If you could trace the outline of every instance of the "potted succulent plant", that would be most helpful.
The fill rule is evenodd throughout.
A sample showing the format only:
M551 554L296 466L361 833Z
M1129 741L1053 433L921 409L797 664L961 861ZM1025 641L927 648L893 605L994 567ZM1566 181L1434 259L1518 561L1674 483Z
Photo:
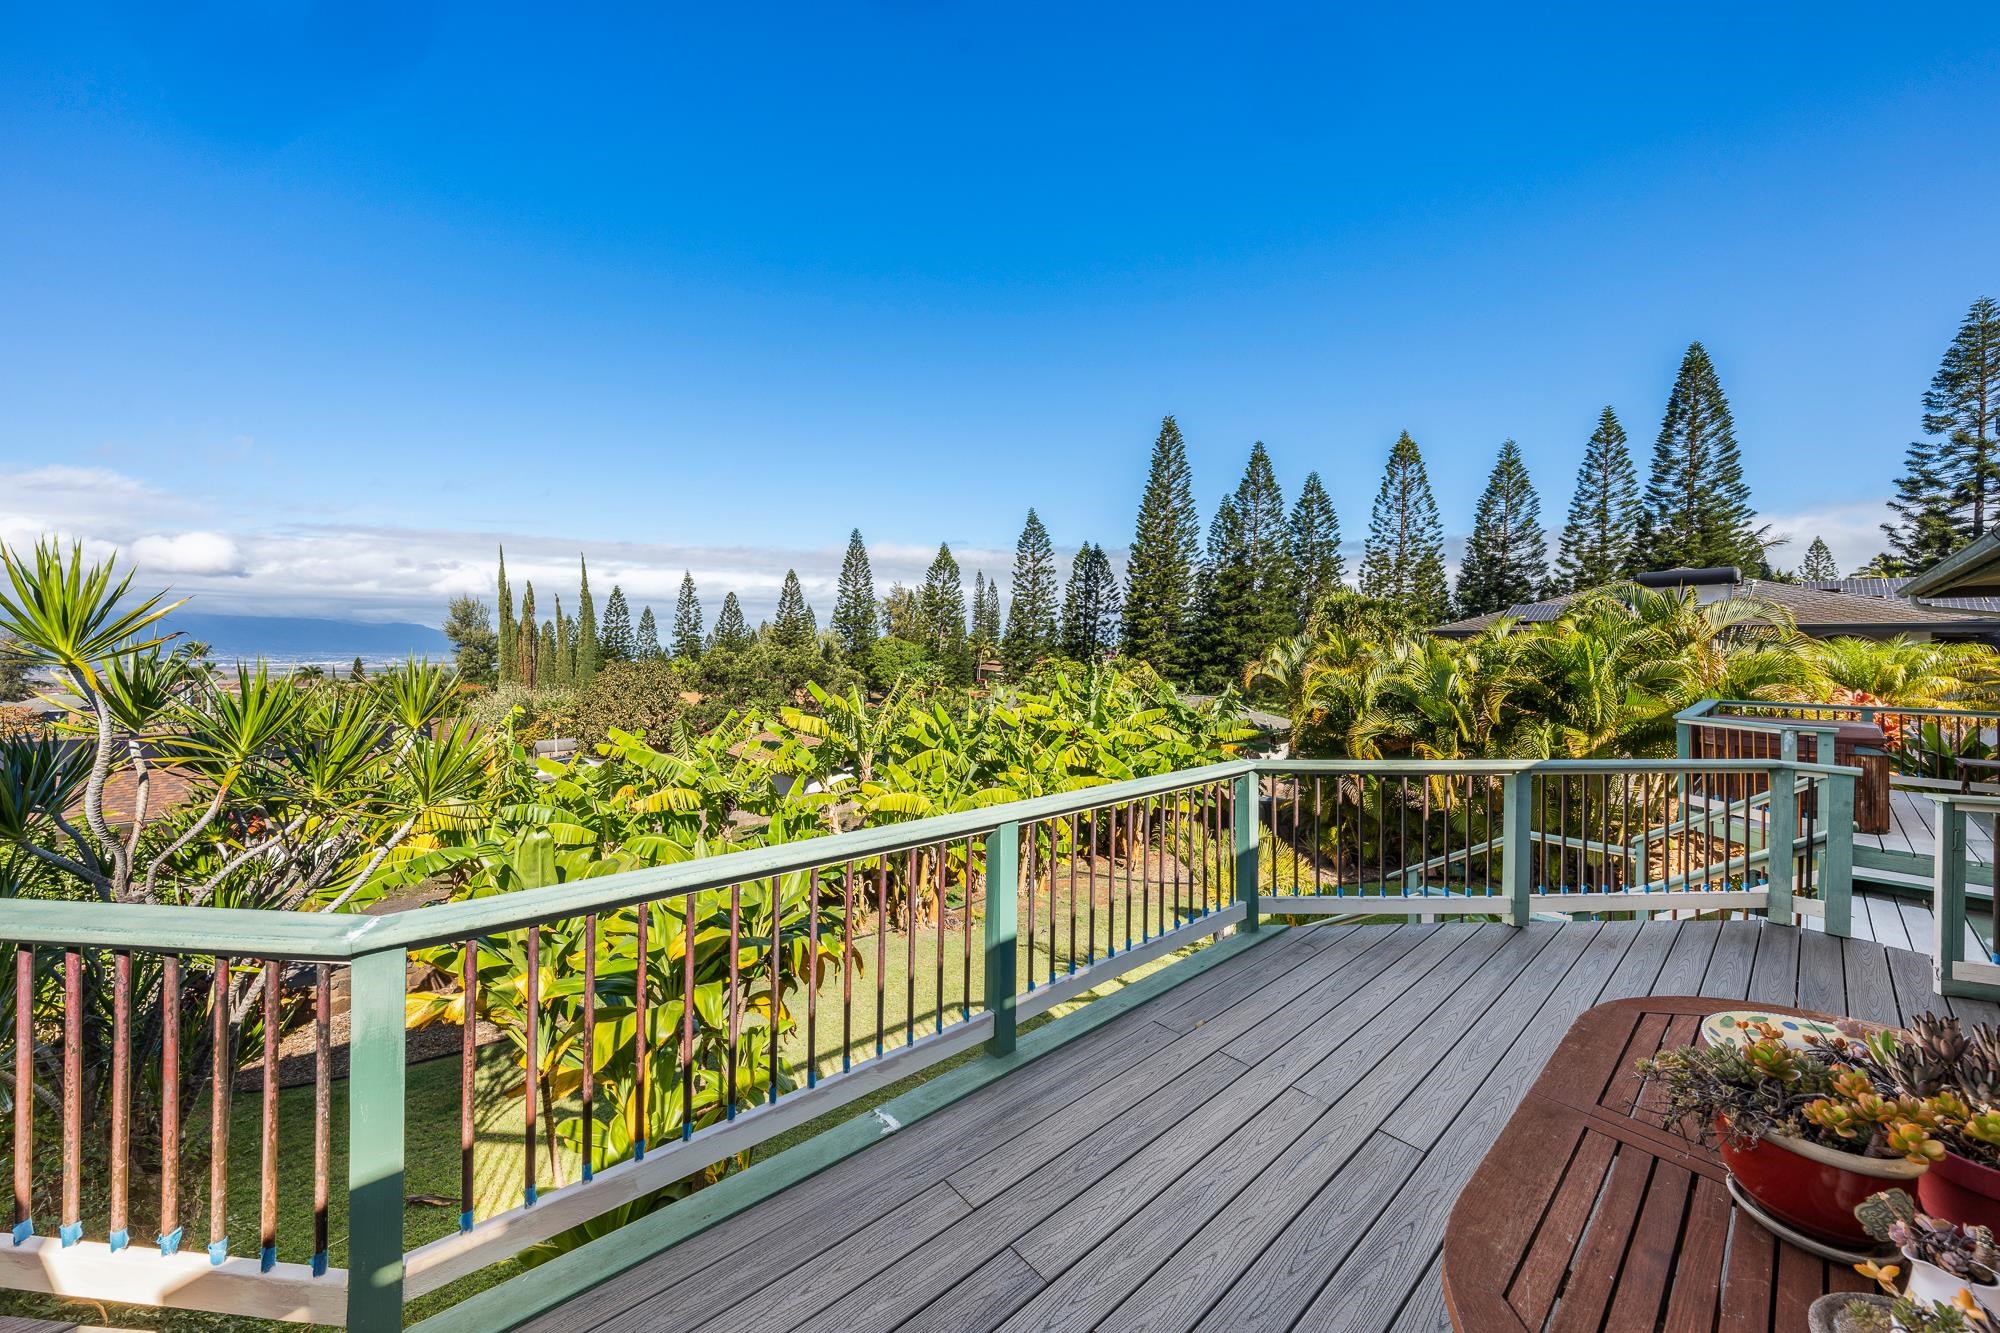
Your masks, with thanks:
M1833 1049L1798 1049L1787 1045L1774 1030L1766 1030L1745 1044L1671 1049L1638 1064L1639 1074L1655 1086L1666 1125L1691 1129L1706 1142L1714 1142L1739 1188L1774 1219L1824 1241L1851 1249L1867 1247L1872 1241L1854 1210L1872 1195L1891 1187L1912 1185L1945 1150L1931 1132L1938 1115L1927 1099L1893 1095L1878 1084L1870 1069L1836 1061Z
M1966 1033L1957 1019L1920 1014L1905 1031L1887 1030L1845 1045L1845 1054L1854 1063L1863 1065L1901 1094L1930 1100L1939 1114L1935 1134L1948 1151L1917 1185L1917 1202L1926 1214L1990 1228L2000 1228L2000 1083L2000 1031L1983 1024Z
M1910 1196L1899 1188L1874 1195L1856 1210L1857 1219L1874 1239L1895 1245L1909 1264L1909 1281L1905 1294L1915 1301L1948 1304L1959 1303L1961 1291L1984 1310L2000 1312L2000 1248L1996 1248L1991 1230L1983 1226L1954 1223L1919 1211ZM1894 1271L1867 1264L1859 1267L1864 1275L1886 1283L1893 1280Z

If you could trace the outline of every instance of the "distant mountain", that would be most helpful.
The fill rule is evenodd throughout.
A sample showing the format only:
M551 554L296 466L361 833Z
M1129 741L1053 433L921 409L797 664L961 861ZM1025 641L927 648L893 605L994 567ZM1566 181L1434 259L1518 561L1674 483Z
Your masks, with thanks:
M295 617L204 614L182 611L169 616L164 628L209 645L212 659L220 663L261 657L277 661L313 661L345 664L357 655L372 663L413 655L442 659L450 656L450 644L440 629L411 623L364 622Z

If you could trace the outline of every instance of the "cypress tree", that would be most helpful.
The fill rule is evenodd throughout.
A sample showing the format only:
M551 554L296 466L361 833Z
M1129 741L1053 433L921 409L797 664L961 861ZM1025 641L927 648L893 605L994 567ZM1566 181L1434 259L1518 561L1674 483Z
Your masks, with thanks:
M798 648L810 645L816 634L816 620L810 607L806 602L795 570L788 569L779 597L772 625L772 640L778 644L788 648Z
M1657 438L1644 500L1639 544L1643 557L1653 568L1731 566L1760 570L1764 567L1763 535L1752 526L1753 515L1729 408L1712 362L1702 345L1695 341L1684 355Z
M362 657L358 655L353 660L350 670L350 682L357 684L366 683L366 671Z
M937 555L928 569L924 585L918 594L918 608L929 645L944 659L963 651L967 634L965 601L959 567L947 544L941 544Z
M1345 562L1340 552L1341 538L1337 514L1316 470L1307 476L1288 521L1287 540L1294 588L1293 629L1303 629L1320 598L1342 586Z
M1627 435L1608 404L1603 410L1580 465L1561 540L1556 583L1563 590L1578 591L1602 586L1636 573L1634 544L1641 513L1636 474L1627 444Z
M1925 433L1945 437L1945 458L1965 500L1964 532L1968 541L1982 535L1996 522L1996 493L2000 491L2000 307L1990 298L1980 298L1971 305L1923 400Z
M709 645L710 652L737 652L747 647L752 641L736 593L732 591L726 594L724 602L715 622Z
M1799 578L1806 582L1832 581L1840 578L1838 567L1829 548L1821 538L1815 536L1806 553L1798 573Z
M1364 595L1396 601L1417 624L1431 624L1444 619L1450 602L1444 567L1442 528L1419 447L1405 430L1395 442L1371 514L1370 527L1359 576L1360 590Z
M857 527L852 531L840 572L831 627L842 648L852 654L866 653L878 636L877 605L871 566L861 532Z
M676 657L692 660L700 656L703 640L703 619L695 584L689 571L685 571L677 598L673 631L674 652Z
M570 655L574 662L570 683L580 687L591 683L603 658L602 648L594 605L588 582L587 564L580 555L580 587L578 612L571 641Z
M1460 615L1475 616L1537 599L1548 584L1547 542L1540 522L1540 503L1515 440L1504 441L1486 487L1479 500L1458 579L1457 593Z
M989 582L982 571L977 571L970 610L970 627L968 645L975 662L984 662L999 650L1000 639L1000 605L997 582Z
M639 619L635 637L636 652L642 660L653 660L663 656L663 649L658 633L657 623L651 607L647 605L643 608Z
M1183 675L1190 652L1185 640L1194 615L1195 576L1200 524L1193 497L1185 444L1174 417L1164 417L1153 451L1127 563L1127 587L1123 608L1123 636L1126 652L1172 679Z
M634 660L636 655L635 644L628 604L620 586L615 584L606 604L604 618L600 635L601 660L623 662Z
M498 658L498 679L503 685L515 679L517 669L516 626L512 596L506 573L503 546L499 550L497 586L498 616L497 646Z
M1034 509L1030 509L1019 537L1011 582L1004 648L1007 670L1017 677L1055 648L1058 589L1054 553L1047 531ZM994 611L998 610L996 587Z
M563 614L559 593L554 600L554 653L546 672L552 685L567 687L577 684L575 676L576 646L572 631L575 621Z
M557 666L559 661L554 626L550 620L543 619L535 655L536 683L541 688L552 688L560 686L563 682L558 678Z
M532 581L525 584L519 623L516 674L516 681L531 689L539 684L540 661L535 599Z
M1061 634L1063 655L1079 661L1094 662L1118 643L1121 628L1120 597L1116 578L1103 547L1085 542L1073 563L1066 592Z

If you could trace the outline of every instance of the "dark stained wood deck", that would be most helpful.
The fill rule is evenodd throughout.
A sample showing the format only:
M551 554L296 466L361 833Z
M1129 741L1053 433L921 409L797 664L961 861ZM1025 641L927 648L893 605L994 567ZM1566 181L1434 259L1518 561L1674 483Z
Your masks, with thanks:
M1285 931L872 1147L625 1272L527 1326L543 1333L648 1329L725 1330L1260 1329L1429 1330L1446 1327L1438 1269L1445 1222L1458 1195L1577 1014L1609 998L1701 994L1804 1007L1893 1023L1932 1008L1986 1022L2000 1018L1992 1005L1932 996L1927 956L1866 941L1742 920L1656 923L1319 925Z

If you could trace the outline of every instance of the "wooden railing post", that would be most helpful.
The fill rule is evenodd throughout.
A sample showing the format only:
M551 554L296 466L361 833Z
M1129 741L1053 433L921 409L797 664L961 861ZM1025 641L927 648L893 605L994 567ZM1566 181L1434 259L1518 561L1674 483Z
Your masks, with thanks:
M1826 834L1826 845L1820 880L1820 894L1823 905L1823 925L1827 933L1842 936L1851 935L1855 779L1851 773L1834 773L1821 778L1824 805L1822 819Z
M1948 797L1939 798L1940 829L1933 860L1933 916L1934 924L1933 973L1934 989L1939 996L1952 993L1956 963L1963 960L1965 930L1966 812Z
M1766 920L1777 924L1790 925L1793 920L1794 865L1793 850L1797 829L1796 770L1782 764L1771 771L1764 844L1767 870L1767 897ZM1782 748L1796 753L1796 733L1788 729L1783 734Z
M1259 901L1259 812L1260 776L1252 771L1235 777L1232 799L1235 891L1237 900L1244 905L1245 913L1241 929L1255 932L1260 926Z
M403 1325L404 1236L406 950L395 948L358 955L351 964L350 1051L348 1090L348 1329L399 1330Z
M984 938L986 1003L993 1025L987 1048L993 1056L1013 1053L1016 1043L1016 1011L1020 829L1018 823L1008 822L989 833L985 839L986 909Z
M1533 778L1527 770L1503 774L1502 783L1503 822L1502 829L1502 889L1510 904L1510 920L1515 927L1529 924L1533 873L1533 845L1531 829L1531 802Z

